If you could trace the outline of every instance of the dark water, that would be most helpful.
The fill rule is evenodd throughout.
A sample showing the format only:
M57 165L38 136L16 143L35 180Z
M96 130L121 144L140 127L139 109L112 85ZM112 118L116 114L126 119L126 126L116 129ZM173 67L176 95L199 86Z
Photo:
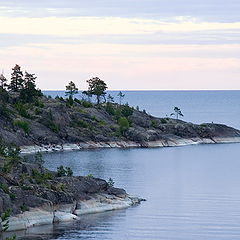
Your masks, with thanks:
M99 150L49 154L45 155L46 166L53 170L61 164L71 167L76 175L92 175L107 179L112 176L118 187L123 187L130 193L146 198L147 201L138 206L126 210L103 214L97 214L93 216L86 216L78 223L66 227L65 231L61 232L57 239L110 239L129 239L133 240L144 239L180 239L185 240L189 239L202 240L208 239L221 240L229 240L240 239L240 158L240 144L224 144L220 145L206 145L156 149L103 149Z
M169 116L172 112L173 107L177 106L181 108L184 115L183 121L184 120L196 123L214 122L227 124L236 128L240 128L240 91L123 91L125 94L124 102L128 102L132 106L138 106L142 109L144 109L155 116L162 117ZM45 95L50 95L54 97L58 95L64 97L64 91L45 91ZM110 91L110 94L115 97L115 101L118 102L117 91ZM76 96L81 98L81 95Z
M85 175L92 174L103 179L113 178L116 186L125 188L129 193L137 195L147 199L147 201L138 206L124 210L100 214L91 215L82 217L80 222L53 226L55 235L52 239L73 240L77 239L118 240L136 240L140 239L151 240L155 239L168 240L234 240L240 239L240 144L222 144L220 145L204 145L169 148L145 149L107 149L48 154L44 155L47 167L56 171L56 166L62 165L71 167L76 175ZM126 92L125 100L135 106L139 105L141 109L145 109L156 116L164 116L170 113L173 106L178 105L185 114L185 120L196 122L219 122L240 128L240 91L196 92ZM111 93L116 96L116 91ZM50 94L61 94L54 92Z

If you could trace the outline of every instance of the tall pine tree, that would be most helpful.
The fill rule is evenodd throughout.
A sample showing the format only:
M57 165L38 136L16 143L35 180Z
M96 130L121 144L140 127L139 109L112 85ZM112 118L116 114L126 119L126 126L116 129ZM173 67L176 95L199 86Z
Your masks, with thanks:
M41 92L41 91L36 89L36 85L35 81L37 77L36 78L35 74L31 74L25 71L23 86L23 88L20 92L20 95L21 99L27 102L31 102L34 101L37 96L40 96Z
M15 92L19 92L23 89L24 85L23 72L22 74L21 68L20 66L16 64L14 68L12 69L13 71L11 75L11 81L8 87L9 90Z

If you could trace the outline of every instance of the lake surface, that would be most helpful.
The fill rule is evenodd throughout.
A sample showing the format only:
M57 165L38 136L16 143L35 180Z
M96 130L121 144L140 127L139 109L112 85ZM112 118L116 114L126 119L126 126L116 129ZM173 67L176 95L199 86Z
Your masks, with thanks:
M53 226L55 235L52 239L73 240L77 239L118 240L137 240L141 239L150 240L158 239L169 240L236 240L240 238L240 144L220 144L218 145L204 145L169 148L143 149L106 149L59 153L45 154L45 166L55 171L58 165L70 166L76 175L84 175L93 174L93 176L106 179L113 178L117 187L123 187L130 193L148 199L140 205L124 210L81 217L81 221L67 224ZM185 115L184 120L195 122L221 122L240 129L240 91L169 91L135 92L127 91L125 99L131 105L138 106L156 116L162 117L170 113L174 106L180 107ZM53 96L64 96L64 92L47 92ZM111 92L115 97L118 92Z
M106 149L48 154L45 155L46 167L56 171L56 166L63 165L71 167L76 175L85 175L92 174L96 177L107 179L112 176L117 187L123 187L130 193L148 199L138 206L124 210L90 216L86 216L79 222L65 226L56 226L55 231L58 236L52 239L75 239L120 240L125 239L136 240L143 239L150 240L155 239L188 240L204 240L208 239L215 240L231 240L240 239L240 173L240 144L223 144L219 145L204 145L169 148L147 149Z

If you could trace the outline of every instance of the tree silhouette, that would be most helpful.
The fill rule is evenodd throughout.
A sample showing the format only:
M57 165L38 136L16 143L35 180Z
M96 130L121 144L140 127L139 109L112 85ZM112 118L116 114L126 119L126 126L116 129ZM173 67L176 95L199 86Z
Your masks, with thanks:
M20 66L16 64L14 68L12 69L13 71L11 75L11 81L8 87L9 90L15 92L19 92L23 89L24 85L23 72L22 74L21 68Z
M171 116L175 116L177 120L178 119L180 118L178 117L183 117L184 116L181 111L180 108L176 107L174 107L174 113L171 113Z
M41 95L41 91L37 89L36 90L36 85L35 81L37 77L36 78L35 74L31 74L25 71L23 86L23 89L20 90L20 95L21 99L27 102L31 102L35 100L36 97Z
M119 96L119 103L121 106L122 101L125 96L125 94L124 94L120 91L117 96Z
M70 83L66 86L66 90L65 95L68 96L70 97L68 98L73 98L74 95L78 93L78 89L75 84L75 82L74 84L71 80Z
M97 104L100 104L101 101L101 97L103 97L106 102L105 96L106 94L105 90L106 92L107 87L106 83L104 81L97 77L87 80L88 85L89 83L88 92L92 95L96 95L97 100Z
M109 94L108 94L107 98L107 102L110 103L114 103L114 97Z

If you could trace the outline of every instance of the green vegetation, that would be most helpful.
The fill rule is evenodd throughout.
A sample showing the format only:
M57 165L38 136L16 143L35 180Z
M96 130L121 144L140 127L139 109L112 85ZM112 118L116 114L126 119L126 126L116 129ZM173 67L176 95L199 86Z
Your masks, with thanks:
M167 120L163 118L163 119L160 120L162 124L167 124L169 122Z
M151 125L153 128L157 128L158 124L159 123L155 120L153 120L151 121Z
M128 131L129 126L129 122L127 118L125 117L121 117L118 119L118 123L120 128L121 133L124 134L127 129Z
M87 101L83 100L81 103L83 107L88 108L92 107L93 106L92 103Z
M11 113L9 109L7 107L6 103L1 101L0 102L0 115L8 119L10 118L10 113ZM1 92L0 94L1 96Z
M21 211L24 212L29 211L29 208L24 204L20 206Z
M108 93L107 99L107 103L114 103L114 97L109 94Z
M7 231L9 227L9 218L12 212L12 211L9 207L6 211L5 210L1 216L1 221L3 222L2 226L2 230L5 231Z
M21 116L26 118L30 118L30 115L28 114L26 104L25 106L22 102L18 102L15 104L15 108Z
M115 110L113 104L109 102L107 102L105 109L110 115L115 115Z
M38 164L41 168L45 162L43 158L43 156L41 152L37 152L34 157L34 163Z
M4 240L16 240L17 238L15 234L13 234L15 235L11 237L8 237Z
M57 169L57 176L59 177L68 176L72 176L73 174L73 172L71 168L70 167L66 167L65 169L65 167L61 165L61 167L60 165Z
M4 173L9 173L12 169L15 164L21 159L19 155L20 155L20 148L16 146L7 144L0 138L0 156L4 158L4 164L2 168L0 170L1 171Z
M128 105L128 103L124 104L126 105L121 106L121 114L125 117L127 118L133 114L133 108Z
M71 123L71 126L76 127L86 128L90 127L89 123L81 119L73 119Z
M16 197L16 195L10 191L9 187L7 187L9 186L3 183L0 183L0 190L1 188L4 192L5 193L9 195L12 200L14 200Z
M120 106L122 103L122 101L125 96L125 93L124 95L121 91L118 93L119 101Z
M7 210L3 212L0 218L1 218L2 224L2 231L5 232L8 230L9 226L9 219L11 215L12 211L9 207ZM16 236L15 233L12 237L8 237L3 240L16 240Z
M89 83L88 91L86 93L90 96L95 95L97 99L97 105L99 105L101 101L101 98L105 98L103 99L105 100L106 91L107 87L106 83L104 81L97 77L87 80L88 85Z
M115 182L114 182L112 178L109 178L107 183L109 187L114 187Z
M18 127L24 130L25 133L28 134L30 133L30 127L28 122L18 119L16 119L13 121L13 125L16 127Z
M65 185L64 183L58 183L56 184L51 184L50 188L55 191L59 192L64 191L66 186Z
M66 90L65 95L69 97L69 99L73 100L74 95L78 93L78 89L75 84L75 82L74 84L71 80L67 86L66 85Z
M24 87L23 72L22 74L21 68L20 66L16 64L14 68L11 70L13 71L11 75L11 81L8 87L9 90L15 92L20 92Z
M32 172L32 176L34 180L35 180L37 184L43 184L47 181L45 180L51 180L53 179L53 175L50 172L44 173L39 172L37 169L33 169Z

